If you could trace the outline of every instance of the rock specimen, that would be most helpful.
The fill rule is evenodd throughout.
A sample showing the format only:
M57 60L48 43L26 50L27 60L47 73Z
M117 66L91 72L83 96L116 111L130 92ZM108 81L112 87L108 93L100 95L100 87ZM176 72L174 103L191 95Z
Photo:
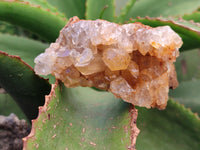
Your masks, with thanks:
M89 20L80 20L76 17L73 17L61 31L59 36L55 43L52 43L49 48L46 49L45 53L40 54L35 60L36 65L35 68L36 73L42 75L53 74L56 78L60 80L68 87L85 86L98 88L104 90L111 91L117 98L121 98L125 101L139 106L143 106L148 108L153 107L157 107L160 109L164 109L167 103L169 87L174 89L178 84L175 69L173 63L179 54L179 49L182 44L182 40L169 26L165 26L153 28L139 23L133 23L120 25L103 20L97 20L93 21Z

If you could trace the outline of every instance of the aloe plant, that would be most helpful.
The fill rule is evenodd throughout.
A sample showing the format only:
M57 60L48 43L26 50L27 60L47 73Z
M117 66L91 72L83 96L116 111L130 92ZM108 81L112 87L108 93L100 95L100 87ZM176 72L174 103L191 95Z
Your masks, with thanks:
M135 145L134 141L138 133L133 132L136 127L133 122L137 122L137 127L141 130L137 138L136 147L139 150L169 150L167 149L175 150L179 149L186 150L200 150L200 120L198 116L200 113L200 68L199 70L200 60L199 52L200 42L200 1L196 0L187 1L183 0L170 1L170 0L161 1L157 0L128 0L124 1L116 0L72 0L12 0L14 1L0 0L0 20L5 28L0 28L0 85L7 93L0 93L0 113L6 115L11 111L17 113L21 118L25 118L24 113L29 121L32 121L32 129L30 135L24 139L24 149L63 149L67 150L90 149L134 149ZM113 95L107 92L98 91L90 88L67 88L57 81L55 84L52 76L42 78L35 74L33 70L34 65L33 61L35 57L57 39L60 30L64 27L68 20L71 16L77 16L83 19L90 19L94 20L99 18L118 23L139 22L154 27L159 26L168 25L182 37L184 43L181 49L181 54L176 63L176 67L178 78L180 84L178 88L170 92L171 97L165 110L149 109L136 107L138 112L129 104L120 99L116 99ZM37 36L30 36L27 32Z

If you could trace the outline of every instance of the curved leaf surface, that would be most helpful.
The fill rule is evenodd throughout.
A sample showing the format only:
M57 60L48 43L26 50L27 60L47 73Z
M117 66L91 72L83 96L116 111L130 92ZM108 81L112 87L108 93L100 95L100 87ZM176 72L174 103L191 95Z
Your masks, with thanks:
M85 6L86 8L85 4L86 0L47 0L49 3L58 8L60 12L65 13L66 17L71 18L69 17L77 16L82 19L86 18L85 17Z
M181 53L179 57L177 59L175 65L178 79L179 83L181 82L194 80L199 79L200 79L200 50L198 49L193 49L195 50L186 51Z
M16 114L16 117L17 115L19 119L24 119L28 120L27 119L25 115L21 109L18 105L13 99L11 96L5 93L1 93L3 94L0 94L0 115L8 116L9 115L12 113Z
M199 80L194 80L182 82L180 84L178 88L177 86L177 89L170 91L170 96L175 100L180 102L180 103L185 105L186 107L191 109L194 113L198 113L200 117L200 91L199 93L200 85L200 80L198 79Z
M111 149L119 150L131 148L127 146L130 144L130 114L129 110L131 106L119 99L114 98L110 93L100 92L95 91L89 88L64 88L60 89L57 87L46 99L46 104L42 107L39 108L39 117L33 123L32 131L28 137L24 139L24 149L37 149L41 150L45 148L50 150L57 149ZM138 108L139 115L137 121L141 133L139 134L136 145L136 149L161 150L168 150L170 149L175 150L179 149L186 150L198 150L200 145L199 141L200 139L200 119L182 106L170 100L166 110L161 111L154 109Z
M126 18L127 20L130 18L135 18L139 16L142 17L148 16L151 17L156 17L163 16L163 17L179 15L183 15L186 13L191 13L195 10L200 6L200 1L198 0L189 0L191 1L183 0L173 0L175 1L169 0L140 0L136 2L136 3L129 13Z
M54 14L47 10L45 10L39 7L32 6L31 4L20 2L10 1L12 2L6 1L0 1L0 20L3 20L25 28L37 34L45 39L50 42L55 41L59 34L59 32L64 26L66 22L65 18L62 18L55 14Z
M50 96L46 97L46 102L45 106L39 108L39 117L33 121L33 125L32 130L29 136L24 139L24 149L28 149L31 150L36 148L39 149L47 149L51 150L56 149L83 149L87 150L92 149L127 149L131 144L130 134L134 139L134 134L138 134L138 130L134 130L134 122L137 117L137 113L128 110L133 110L129 104L125 103L119 99L115 99L111 94L107 93L97 92L92 89L88 88L64 88L60 89L58 87L52 91ZM136 133L131 133L131 128L133 132L136 131Z
M50 90L50 85L47 80L45 80L34 74L33 70L27 65L23 62L22 62L20 58L15 56L11 56L5 53L0 51L0 86L3 88L12 96L22 109L26 115L29 120L36 118L37 114L38 114L37 110L38 106L40 106L44 104L44 95L48 94Z
M65 16L65 15L59 12L58 9L50 4L45 0L21 0L24 2L29 2L34 5L37 6L42 7L44 9L50 10L50 11L59 15L59 16L64 18Z
M38 41L33 40L17 36L7 35L9 34L0 34L0 48L1 50L6 52L11 55L15 55L19 56L27 63L32 67L34 66L34 58L45 50L49 45L50 44L45 44Z
M137 123L138 127L141 131L138 137L136 147L137 149L146 150L146 149L151 150L198 150L200 146L200 120L198 116L194 115L191 111L187 109L183 106L173 101L169 100L167 108L164 110L151 109L139 108L138 111L138 119Z
M182 16L183 19L192 21L196 22L200 22L200 12L198 11L196 11L190 14L186 14Z

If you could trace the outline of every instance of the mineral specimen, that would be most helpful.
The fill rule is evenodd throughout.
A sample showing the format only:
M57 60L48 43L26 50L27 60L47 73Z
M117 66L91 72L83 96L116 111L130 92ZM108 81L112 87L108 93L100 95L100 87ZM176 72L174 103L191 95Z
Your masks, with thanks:
M53 74L56 78L60 80L68 87L85 86L98 88L104 90L111 91L117 98L121 98L125 101L139 106L143 106L148 108L152 107L156 107L160 109L164 109L167 103L169 87L174 89L178 84L173 63L179 54L179 49L182 44L182 40L169 26L165 26L153 28L139 23L133 23L122 25L120 25L103 20L97 20L93 21L89 20L81 20L77 17L73 17L61 31L59 36L55 43L52 43L49 48L46 49L45 53L40 54L35 60L35 72L42 75Z

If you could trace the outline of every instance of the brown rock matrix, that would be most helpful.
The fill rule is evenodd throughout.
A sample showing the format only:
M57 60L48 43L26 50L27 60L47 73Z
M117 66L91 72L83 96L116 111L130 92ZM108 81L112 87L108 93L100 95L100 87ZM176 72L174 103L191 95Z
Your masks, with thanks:
M35 68L36 73L42 75L53 74L56 78L60 80L68 87L85 86L98 88L104 90L111 91L117 98L121 98L125 101L139 106L143 106L148 108L153 107L157 107L160 109L164 109L167 104L169 87L174 89L178 84L175 69L173 63L179 54L179 49L182 44L182 40L169 26L165 26L153 28L139 23L133 23L120 25L103 20L97 20L93 21L89 20L81 20L77 17L72 17L65 27L61 30L58 39L47 48L44 53L40 54L35 60L36 65Z

